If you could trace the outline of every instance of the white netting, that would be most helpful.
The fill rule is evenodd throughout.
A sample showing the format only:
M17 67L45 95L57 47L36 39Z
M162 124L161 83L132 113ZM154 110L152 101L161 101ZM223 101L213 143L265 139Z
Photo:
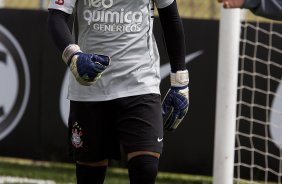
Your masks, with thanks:
M236 131L235 165L235 183L282 183L282 79L282 25L277 22L273 22L263 23L259 21L251 22L242 22L242 31L241 36L239 65L238 84L237 118Z

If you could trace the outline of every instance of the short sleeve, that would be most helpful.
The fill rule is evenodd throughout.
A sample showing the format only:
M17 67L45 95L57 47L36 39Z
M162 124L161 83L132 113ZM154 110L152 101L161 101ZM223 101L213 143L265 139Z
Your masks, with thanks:
M53 9L60 10L68 14L72 14L74 8L76 3L76 0L50 0L49 6L48 9Z
M158 8L164 8L168 6L174 2L174 0L155 0L156 6Z

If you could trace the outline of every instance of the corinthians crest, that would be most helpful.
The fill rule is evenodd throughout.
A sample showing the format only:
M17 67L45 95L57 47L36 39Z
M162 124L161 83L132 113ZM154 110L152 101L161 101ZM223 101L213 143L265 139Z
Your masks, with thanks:
M73 145L75 148L79 148L82 147L83 144L82 137L83 134L82 129L78 124L76 121L73 125L72 132L71 141Z

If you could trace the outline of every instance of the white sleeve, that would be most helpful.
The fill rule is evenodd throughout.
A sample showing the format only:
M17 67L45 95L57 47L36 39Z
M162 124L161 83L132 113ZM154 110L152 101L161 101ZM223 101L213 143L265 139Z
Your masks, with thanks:
M174 0L155 0L156 6L158 8L164 8L168 6L174 2Z
M60 10L66 13L71 14L72 14L74 8L76 3L76 0L50 0L49 6L48 9L53 9Z

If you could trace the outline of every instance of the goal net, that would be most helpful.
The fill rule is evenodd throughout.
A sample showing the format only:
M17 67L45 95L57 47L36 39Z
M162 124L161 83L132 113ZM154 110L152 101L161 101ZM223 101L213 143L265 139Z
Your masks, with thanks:
M250 21L246 19L242 21L241 26L240 52L239 61L237 100L236 133L235 139L234 179L234 183L257 183L282 184L282 78L282 26L281 22L272 22L268 20L255 18L257 19Z

